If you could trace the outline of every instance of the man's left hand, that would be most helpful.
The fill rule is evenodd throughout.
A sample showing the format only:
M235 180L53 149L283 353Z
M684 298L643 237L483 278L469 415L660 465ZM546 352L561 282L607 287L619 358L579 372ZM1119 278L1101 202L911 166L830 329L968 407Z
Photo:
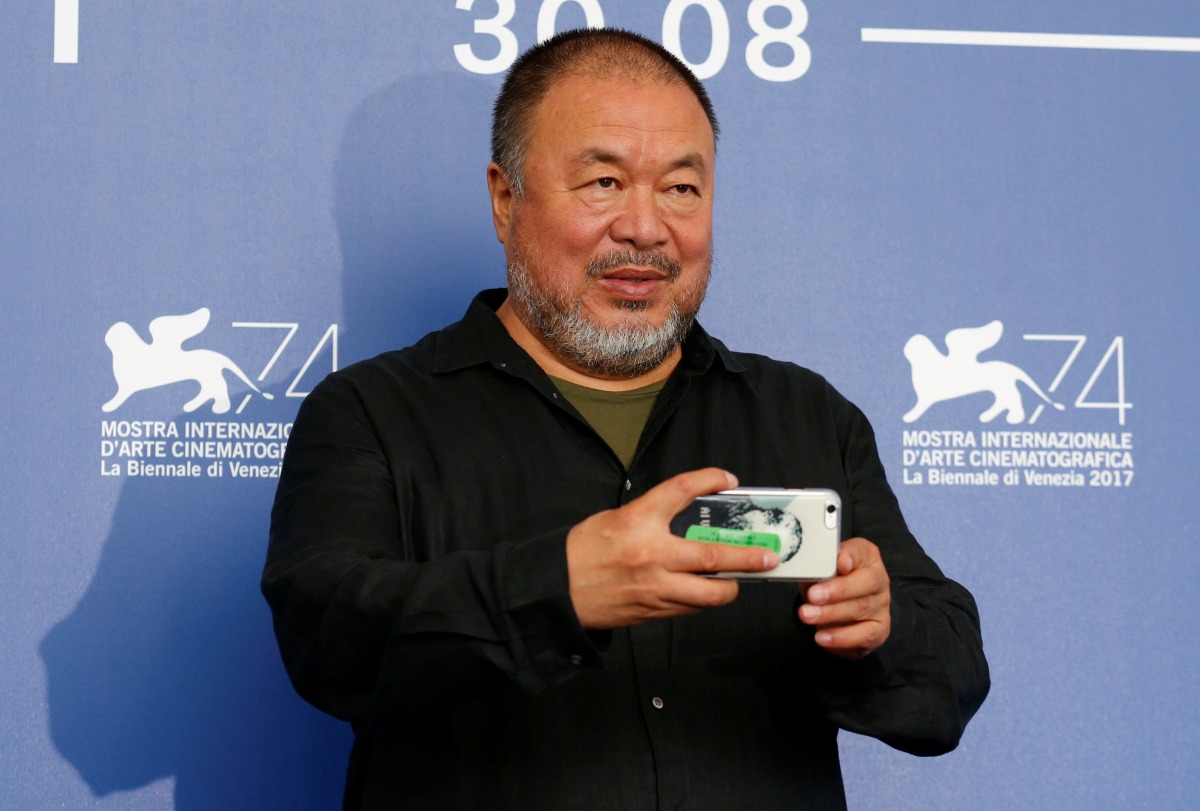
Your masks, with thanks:
M876 544L862 538L853 538L842 543L837 557L837 574L833 579L808 586L806 601L799 609L799 617L802 622L816 627L815 642L833 655L849 659L865 657L885 643L891 631L890 596L890 581Z

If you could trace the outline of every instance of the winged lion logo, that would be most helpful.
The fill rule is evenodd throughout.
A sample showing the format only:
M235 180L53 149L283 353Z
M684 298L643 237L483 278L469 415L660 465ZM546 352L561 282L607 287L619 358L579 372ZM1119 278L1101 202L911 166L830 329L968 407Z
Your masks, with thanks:
M978 356L998 343L1003 333L1003 322L995 320L981 327L953 329L945 335L947 351L944 355L927 336L919 334L908 339L903 352L911 366L913 387L918 401L902 418L907 423L914 422L935 404L977 393L990 392L994 397L994 403L979 416L980 422L988 423L1005 411L1008 424L1024 423L1025 411L1018 383L1023 384L1044 401L1062 412L1064 406L1051 400L1022 368L1004 361L979 361Z
M168 315L155 318L149 324L150 342L146 343L129 323L119 322L109 327L104 341L112 352L113 372L118 388L117 393L101 407L104 412L113 412L135 393L183 381L195 381L200 387L200 392L183 406L183 410L190 413L210 401L213 413L223 414L229 411L231 404L224 371L231 372L251 389L267 399L274 399L271 394L260 391L235 362L223 354L208 349L184 349L181 344L202 332L209 325L210 309L203 307L187 315Z

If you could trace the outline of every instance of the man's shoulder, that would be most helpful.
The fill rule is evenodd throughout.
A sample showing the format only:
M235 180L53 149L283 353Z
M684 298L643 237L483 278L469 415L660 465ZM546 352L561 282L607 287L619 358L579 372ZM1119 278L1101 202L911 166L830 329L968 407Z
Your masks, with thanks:
M498 323L492 325L495 291L483 291L472 302L462 319L429 333L411 345L358 361L330 374L322 384L325 388L337 389L371 387L383 384L388 386L432 379L442 372L448 372L489 362L491 352L489 341L494 342Z
M358 360L328 375L323 383L350 385L360 384L383 378L393 378L398 375L404 376L431 374L440 329L426 335L416 342L406 347L390 350L369 358Z
M409 346L384 352L375 356L357 361L327 375L313 390L309 398L343 402L356 401L363 406L381 405L391 402L394 398L420 395L435 381L439 341L447 328L429 333Z
M751 383L759 381L784 383L818 392L836 391L823 375L809 368L792 361L779 359L758 353L730 350L721 340L710 337L714 350L726 369L745 376L746 380Z
M724 371L719 377L728 382L721 384L750 390L761 407L796 414L803 413L813 419L831 420L838 422L859 417L862 412L822 374L793 361L775 358L759 353L729 350L720 340L708 337L719 360L716 366Z

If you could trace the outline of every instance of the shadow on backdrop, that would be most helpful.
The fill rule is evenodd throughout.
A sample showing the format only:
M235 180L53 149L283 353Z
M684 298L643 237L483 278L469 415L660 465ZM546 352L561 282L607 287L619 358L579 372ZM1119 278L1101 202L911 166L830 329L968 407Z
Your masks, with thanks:
M504 256L493 231L485 178L490 148L490 111L498 84L449 73L410 77L373 94L352 116L335 165L335 219L342 244L344 297L347 328L346 357L362 358L412 343L427 333L459 319L479 288L504 286Z
M275 480L131 478L125 481L94 578L74 611L48 634L39 647L47 672L52 740L97 796L139 788L164 777L175 777L175 807L183 811L218 809L330 809L339 805L350 740L349 728L302 703L287 683L270 628L269 613L258 589ZM450 74L403 79L368 97L349 119L334 169L334 215L342 248L344 301L342 363L406 344L461 315L478 287L503 285L503 261L491 228L485 186L488 116L495 87L484 81ZM291 419L293 412L278 398L248 419ZM223 419L201 410L198 419Z

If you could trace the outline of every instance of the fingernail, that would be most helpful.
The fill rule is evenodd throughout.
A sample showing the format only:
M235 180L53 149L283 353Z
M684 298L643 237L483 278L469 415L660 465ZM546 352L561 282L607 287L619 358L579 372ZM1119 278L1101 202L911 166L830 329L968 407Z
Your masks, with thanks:
M773 553L764 553L763 558L763 569L770 569L778 566L780 562L778 554Z
M829 645L832 641L832 633L825 631L820 631L815 636L815 641L821 645Z
M820 614L820 610L814 606L807 604L803 604L800 609L800 613L803 620L811 622L817 620Z
M735 489L738 485L738 480L736 476L730 472L726 471L728 486L726 489Z
M827 589L822 586L813 586L808 593L808 599L813 602L821 602L825 601L828 595Z

